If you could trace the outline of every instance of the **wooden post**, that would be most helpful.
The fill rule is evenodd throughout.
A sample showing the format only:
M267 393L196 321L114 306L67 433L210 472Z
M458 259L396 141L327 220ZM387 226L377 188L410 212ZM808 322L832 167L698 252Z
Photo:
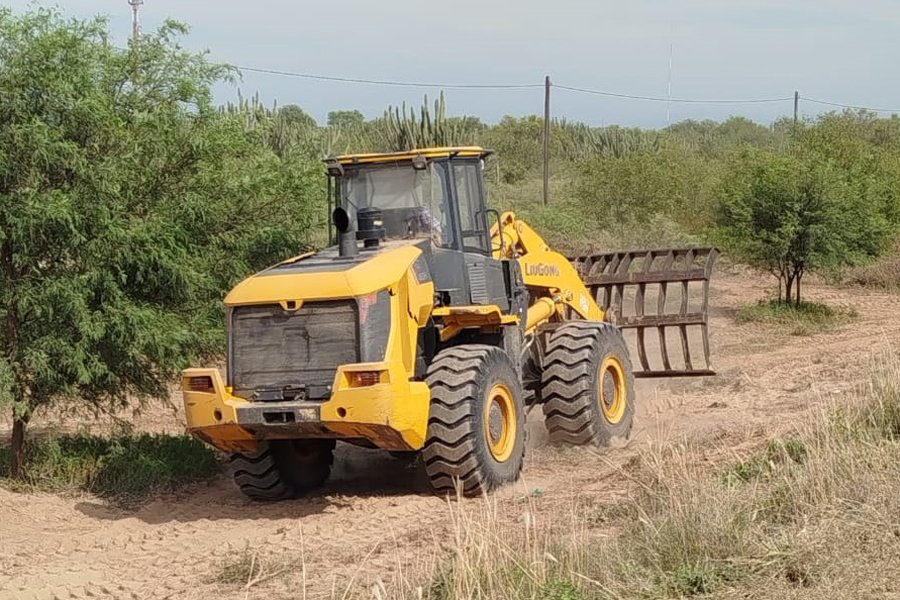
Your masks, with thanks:
M799 91L795 91L794 98L794 108L793 119L795 128L798 122L799 112Z
M549 200L549 180L550 170L549 163L550 141L551 130L550 115L550 101L551 83L549 75L545 77L544 127L543 152L543 204L546 206Z

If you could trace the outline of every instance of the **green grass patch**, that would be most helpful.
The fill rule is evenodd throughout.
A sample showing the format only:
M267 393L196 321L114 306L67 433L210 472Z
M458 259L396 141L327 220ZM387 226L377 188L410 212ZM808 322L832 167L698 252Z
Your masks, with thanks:
M125 501L142 499L153 493L173 490L184 485L211 479L220 472L220 464L214 451L196 439L184 436L142 434L108 438L84 434L37 440L30 440L26 447L26 473L22 480L9 479L10 447L0 447L0 485L13 489L29 489L61 493L90 492L101 496Z
M807 445L802 440L790 438L784 440L778 439L768 441L765 450L747 460L738 462L723 473L723 480L726 484L745 483L766 478L777 472L780 467L792 463L802 464L807 455Z
M541 590L540 597L549 600L584 600L585 596L577 585L568 579L555 578L548 581Z
M852 321L858 317L858 313L853 308L835 307L820 303L810 302L802 302L798 305L774 300L768 300L745 306L740 308L737 313L737 319L739 323L762 323L776 326L796 336L806 336L817 332L829 330Z
M732 581L738 581L743 574L736 568L726 563L722 564L714 564L707 562L702 562L698 564L684 564L675 569L662 573L655 578L656 592L663 597L679 597L694 596L713 592Z

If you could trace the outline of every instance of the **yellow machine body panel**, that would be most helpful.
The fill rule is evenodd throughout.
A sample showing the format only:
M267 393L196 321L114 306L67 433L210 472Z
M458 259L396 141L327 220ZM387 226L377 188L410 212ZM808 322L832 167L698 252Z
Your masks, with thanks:
M321 300L364 296L399 284L421 251L413 246L403 246L378 254L346 270L291 273L279 275L252 276L239 283L225 298L225 305L230 306L292 301ZM285 265L309 258L309 253L279 264Z
M390 327L383 361L340 365L335 372L330 397L323 401L291 402L293 434L297 436L352 438L366 439L385 450L418 450L425 444L430 394L425 382L411 381L415 368L418 329L431 317L434 293L432 281L418 282L412 265L422 252L414 246L403 246L379 254L343 271L307 272L255 275L238 284L225 300L229 307L277 303L298 311L306 301L360 298L384 290L390 294ZM194 434L226 452L251 452L256 446L258 435L240 424L239 411L252 407L277 409L277 403L252 402L237 395L228 387L217 369L188 369L183 374L183 391L188 429ZM307 254L292 260L305 260Z

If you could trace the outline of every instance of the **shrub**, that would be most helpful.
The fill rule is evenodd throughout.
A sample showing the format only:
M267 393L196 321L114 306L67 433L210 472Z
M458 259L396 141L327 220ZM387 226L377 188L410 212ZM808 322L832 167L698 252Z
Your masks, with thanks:
M792 335L803 336L810 335L816 332L828 330L847 323L858 317L858 313L853 308L833 307L825 304L810 302L803 302L798 305L776 300L769 300L742 307L737 311L737 320L741 323L748 323L753 322L774 325L785 329Z
M801 281L807 272L832 272L875 256L882 251L892 230L884 214L865 197L858 194L857 187L847 180L848 174L817 156L808 157L801 154L779 154L772 152L747 151L740 154L731 164L732 175L725 180L718 234L723 244L741 260L776 277L779 285L778 299L801 304Z
M25 486L33 489L65 493L83 491L118 500L139 500L153 493L173 490L191 483L210 480L220 472L220 465L214 451L196 439L184 436L142 434L109 438L80 434L33 441L26 446L27 469L21 482L11 481L8 464L9 447L0 447L0 483L15 488Z

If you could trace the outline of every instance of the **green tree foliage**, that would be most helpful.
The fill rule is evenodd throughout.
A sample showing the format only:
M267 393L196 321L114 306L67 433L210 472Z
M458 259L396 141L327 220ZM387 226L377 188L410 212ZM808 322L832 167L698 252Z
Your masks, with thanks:
M687 152L699 154L708 159L721 159L736 149L748 146L761 149L773 149L786 144L789 129L780 128L770 129L743 117L732 117L723 122L686 120L667 127L662 133L666 136L669 142Z
M599 155L595 158L578 162L571 192L595 219L608 224L633 225L650 222L654 216L664 215L683 226L687 231L698 231L713 221L720 172L698 156L675 148L667 148L659 151L647 150L618 156L612 153Z
M524 181L530 172L536 174L541 167L543 140L543 120L535 115L519 118L511 116L504 116L499 123L484 133L482 143L496 152L495 158L499 163L502 180L510 185Z
M21 475L26 425L36 410L62 400L93 410L166 395L170 377L196 357L218 351L222 343L220 298L234 280L267 263L304 248L313 221L311 204L320 197L319 170L303 157L273 152L267 127L248 127L247 114L225 114L212 107L210 86L231 72L179 47L178 38L185 28L169 22L156 34L142 36L139 47L124 52L111 44L104 20L64 20L57 12L40 9L18 16L0 8L0 224L0 403L14 414L11 473Z
M747 151L739 156L724 186L720 222L724 243L734 254L751 265L771 273L779 280L779 298L801 304L801 280L808 271L832 271L876 255L882 248L890 229L886 219L848 184L845 174L833 164L792 154L779 154L763 151Z
M298 105L291 104L284 106L277 110L277 114L284 123L301 128L309 129L319 127L314 118L307 113Z
M329 127L348 129L360 127L365 123L365 116L358 110L339 110L329 112L327 118L327 123Z
M847 111L842 113L827 113L811 126L805 125L797 134L797 151L802 153L809 161L832 164L839 173L843 184L851 189L854 195L864 201L865 205L885 216L894 225L900 224L900 133L900 118L880 119L873 113L862 111Z

